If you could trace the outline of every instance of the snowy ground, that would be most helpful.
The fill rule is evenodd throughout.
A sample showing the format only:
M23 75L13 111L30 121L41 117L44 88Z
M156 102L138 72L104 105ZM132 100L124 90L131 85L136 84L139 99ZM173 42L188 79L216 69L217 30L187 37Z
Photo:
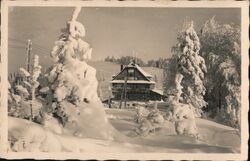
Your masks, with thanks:
M147 137L141 137L136 139L136 142L144 146L143 150L153 152L191 152L220 153L224 153L239 152L240 146L240 138L237 133L233 128L229 127L210 121L196 118L197 126L200 132L204 139L204 141L198 141L192 138L187 137L183 136L177 136L175 132L173 124L167 121L165 123L164 128L152 135ZM134 112L133 110L121 110L109 109L105 111L110 117L110 121L117 129L125 134L132 129L137 125L132 121Z
M106 112L111 123L117 130L130 137L124 142L119 142L86 138L79 138L71 136L56 134L46 129L40 125L30 122L30 121L9 117L9 138L23 138L23 140L28 139L32 146L25 151L38 151L40 150L52 152L61 151L86 152L154 152L181 153L185 152L190 153L238 153L240 148L240 138L232 128L206 120L198 119L196 121L199 130L204 137L204 141L198 141L192 138L176 135L173 124L167 121L166 121L163 129L149 136L145 137L136 136L132 129L135 129L137 125L133 120L135 112L134 110L114 109L106 109Z

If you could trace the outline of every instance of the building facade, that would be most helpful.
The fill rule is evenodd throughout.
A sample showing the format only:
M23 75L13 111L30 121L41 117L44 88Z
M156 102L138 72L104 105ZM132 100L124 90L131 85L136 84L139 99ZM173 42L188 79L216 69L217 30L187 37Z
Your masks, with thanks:
M110 81L112 90L113 100L122 100L126 99L128 101L147 101L154 100L152 101L158 100L162 100L163 95L162 91L156 89L155 86L156 82L153 79L152 75L149 74L136 64L133 62L123 68L122 64L121 66L121 70L117 75L113 76L112 80Z

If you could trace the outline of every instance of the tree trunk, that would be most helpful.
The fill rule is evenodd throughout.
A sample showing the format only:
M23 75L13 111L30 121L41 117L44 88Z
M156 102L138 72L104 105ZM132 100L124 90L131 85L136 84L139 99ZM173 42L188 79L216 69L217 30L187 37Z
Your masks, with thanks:
M30 103L31 107L31 119L33 120L34 119L33 112L34 103L35 95L35 87L32 87L31 92L31 105Z
M220 111L221 109L221 99L222 101L221 96L221 82L219 85L219 101L218 99L219 106Z

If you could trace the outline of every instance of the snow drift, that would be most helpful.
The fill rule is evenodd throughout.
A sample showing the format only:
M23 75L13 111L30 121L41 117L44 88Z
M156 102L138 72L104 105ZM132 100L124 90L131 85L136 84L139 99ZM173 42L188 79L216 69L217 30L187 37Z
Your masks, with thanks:
M233 128L218 124L211 121L200 119L196 119L197 123L197 127L202 135L207 137L205 141L201 141L185 136L176 135L174 125L168 121L164 122L164 128L161 130L147 137L138 136L133 138L125 137L128 139L121 142L110 140L96 139L86 138L82 138L66 134L57 134L49 129L45 128L45 127L27 120L9 117L9 136L11 147L10 151L22 152L26 151L55 152L119 152L123 153L130 152L164 152L169 153L173 152L178 153L195 153L199 152L212 153L228 153L239 152L240 146L240 139L236 132ZM106 112L108 116L112 116L109 120L115 128L125 135L128 135L136 128L137 124L132 121L134 116L135 112L125 110L107 109ZM127 119L130 118L130 121Z

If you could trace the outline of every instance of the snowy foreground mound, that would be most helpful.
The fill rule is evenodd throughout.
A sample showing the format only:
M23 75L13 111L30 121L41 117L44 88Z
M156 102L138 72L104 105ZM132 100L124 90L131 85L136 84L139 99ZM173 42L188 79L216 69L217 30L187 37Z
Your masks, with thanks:
M14 145L10 151L32 151L55 152L159 152L166 152L171 153L186 152L190 153L195 152L218 153L230 153L239 152L240 146L240 138L234 129L207 120L197 119L197 126L200 132L205 137L204 141L198 141L193 138L177 135L175 134L174 125L167 121L164 123L164 128L158 131L154 134L147 137L135 136L133 132L137 125L133 120L133 117L135 113L133 110L127 110L107 109L106 112L112 125L122 133L128 136L125 140L119 142L110 140L102 140L87 138L81 138L70 135L53 133L52 131L38 124L33 123L27 120L9 117L9 138L10 144Z

